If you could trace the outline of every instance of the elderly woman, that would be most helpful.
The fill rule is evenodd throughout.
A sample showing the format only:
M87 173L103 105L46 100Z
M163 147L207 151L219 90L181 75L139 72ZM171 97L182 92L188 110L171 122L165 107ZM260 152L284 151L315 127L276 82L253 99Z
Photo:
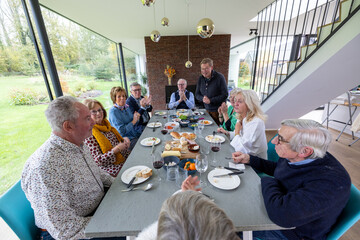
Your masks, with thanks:
M235 96L234 101L234 108L237 115L238 120L236 124L234 132L228 132L221 128L218 129L218 132L222 132L230 136L230 139L232 139L231 144L234 148L236 152L239 151L256 156L267 159L267 144L265 132L265 124L266 116L263 112L260 107L260 102L258 97L255 91L251 90L239 90Z
M103 106L99 101L92 99L87 99L83 102L89 109L91 114L91 118L94 120L95 124L92 130L92 136L86 139L85 143L89 148L92 155L95 161L99 167L111 175L111 176L116 177L130 153L129 147L130 145L130 140L126 137L123 138L115 128L111 126L109 121L106 118L107 114Z
M235 126L237 121L236 117L236 113L233 106L234 106L234 100L235 96L240 89L238 88L234 88L230 93L229 99L231 104L228 108L228 106L224 101L221 106L218 108L219 118L221 124L220 126L224 129L228 131L233 131L235 130Z
M109 120L112 126L114 126L123 137L127 137L131 140L130 149L134 147L138 139L146 126L139 124L140 114L136 110L133 114L127 103L126 105L127 95L125 89L121 87L113 87L110 92L110 96L113 103L114 104L109 111Z
M162 206L159 217L157 222L151 225L142 232L141 232L136 240L166 240L170 239L175 240L188 240L199 239L214 240L223 239L240 240L236 233L234 225L222 209L221 209L207 197L196 191L195 186L198 184L197 177L193 178L190 175L183 183L182 188L182 192L175 194L165 201Z

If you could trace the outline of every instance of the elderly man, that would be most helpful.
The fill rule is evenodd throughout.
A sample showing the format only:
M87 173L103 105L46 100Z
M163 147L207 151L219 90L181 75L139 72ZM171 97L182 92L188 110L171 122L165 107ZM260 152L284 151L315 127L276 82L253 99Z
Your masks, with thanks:
M228 96L227 83L226 85L225 77L220 73L213 70L213 62L210 58L206 58L201 61L201 76L199 77L196 89L196 100L203 102L205 107L207 111L215 121L219 125L220 125L218 109L224 101L225 102Z
M134 114L134 112L138 112L141 116L138 124L146 126L150 118L149 114L147 113L152 111L151 100L151 96L147 97L145 97L141 96L141 86L139 83L135 82L130 85L131 96L126 100L126 104L129 105L130 111L131 109L132 114Z
M351 180L346 170L327 150L331 140L331 134L318 123L312 120L293 119L295 120L284 120L278 134L272 141L280 158L277 162L268 161L260 158L238 152L233 153L234 162L249 163L252 167L274 177L265 177L261 179L261 185L265 206L270 219L280 226L295 229L276 231L261 231L253 233L254 237L258 237L264 240L269 239L325 239L348 201L350 194Z
M190 109L194 108L195 104L194 100L194 96L192 92L186 90L187 85L187 81L184 79L179 79L177 83L178 89L179 90L171 94L169 105L169 109Z
M22 175L22 188L34 211L36 226L42 229L41 236L45 239L76 239L85 238L84 229L90 220L93 213L101 201L105 193L104 188L111 185L113 178L100 169L96 164L91 155L88 148L83 144L84 140L92 135L92 129L94 125L89 109L83 104L77 101L74 97L67 96L65 97L60 97L50 103L45 113L48 121L52 129L52 133L49 139L38 149L32 154L25 164Z

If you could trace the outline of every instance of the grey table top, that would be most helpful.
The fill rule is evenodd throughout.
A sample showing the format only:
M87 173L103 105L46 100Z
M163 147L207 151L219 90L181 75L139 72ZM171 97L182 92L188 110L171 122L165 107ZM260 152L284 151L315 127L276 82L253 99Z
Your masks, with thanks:
M160 132L161 128L157 128L154 133L151 128L146 127L134 149L98 208L85 230L86 237L95 237L134 236L147 226L156 221L163 202L176 191L180 189L175 182L165 181L166 173L164 169L158 170L164 180L158 184L154 179L155 171L153 176L138 186L143 186L149 183L153 183L154 187L150 190L146 192L140 191L122 192L121 190L126 189L126 185L121 180L121 176L124 171L132 166L141 165L145 165L153 169L152 164L152 160L150 155L151 147L145 147L139 144L141 140L147 137L163 137ZM208 172L214 168L209 165L208 171L201 176L206 179L208 186L201 191L212 197L217 205L222 208L233 222L238 231L273 230L282 228L272 222L268 216L263 202L260 183L260 179L251 167L246 166L245 173L240 175L241 183L239 187L233 190L223 190L216 188L210 184L206 178ZM228 138L221 146L221 151L217 153L219 165L228 166L228 160L224 156L230 156L233 151ZM218 127L214 124L204 128L202 135L205 136L210 134ZM159 116L153 116L149 122L160 121L163 125L166 120ZM156 146L154 151L158 153L162 152L164 146L163 142ZM203 139L196 139L200 147L208 143ZM190 132L191 128L182 128L180 132ZM205 113L204 118L210 120L210 116ZM209 159L212 159L213 154L210 150ZM166 134L167 141L172 137Z

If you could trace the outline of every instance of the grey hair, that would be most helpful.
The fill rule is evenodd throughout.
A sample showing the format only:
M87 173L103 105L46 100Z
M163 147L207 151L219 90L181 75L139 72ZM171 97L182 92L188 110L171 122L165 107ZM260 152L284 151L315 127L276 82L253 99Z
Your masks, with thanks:
M186 85L187 85L187 80L182 78L180 78L177 82L177 84L180 80L184 80Z
M198 192L189 190L174 195L164 202L161 209L158 224L158 240L198 240L203 239L212 240L225 240L232 239L241 240L236 234L236 231L231 220L227 216L223 210L221 209L207 197Z
M57 98L50 103L45 111L45 115L49 124L53 131L57 132L61 132L63 129L63 123L66 121L76 122L74 121L79 117L79 113L78 109L75 104L79 102L75 97L69 96L63 96Z
M140 86L141 88L141 86L138 82L134 82L130 84L130 89L132 92L132 87Z
M300 152L302 148L307 147L311 147L314 153L306 158L315 159L324 157L327 151L332 139L331 135L328 130L319 123L313 120L307 119L288 119L282 121L281 125L295 128L297 131L294 136L290 140L290 147L293 151Z

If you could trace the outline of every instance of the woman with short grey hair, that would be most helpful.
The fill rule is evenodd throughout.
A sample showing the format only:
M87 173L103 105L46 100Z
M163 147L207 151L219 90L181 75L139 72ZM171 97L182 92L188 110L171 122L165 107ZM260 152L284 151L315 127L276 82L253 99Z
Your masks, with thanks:
M320 158L324 157L332 139L331 135L328 130L324 128L321 124L317 122L312 120L302 119L288 119L281 122L281 125L295 128L299 131L291 138L290 143L290 149L296 152L300 152L302 148L307 146L313 148L313 152L310 156L306 157L312 159Z
M45 111L45 115L49 124L53 131L57 132L61 132L63 128L63 126L62 126L65 121L69 121L73 122L78 118L79 114L78 109L74 104L79 102L75 97L69 96L63 96L60 98L58 98L58 101L53 101L49 103L48 107Z

